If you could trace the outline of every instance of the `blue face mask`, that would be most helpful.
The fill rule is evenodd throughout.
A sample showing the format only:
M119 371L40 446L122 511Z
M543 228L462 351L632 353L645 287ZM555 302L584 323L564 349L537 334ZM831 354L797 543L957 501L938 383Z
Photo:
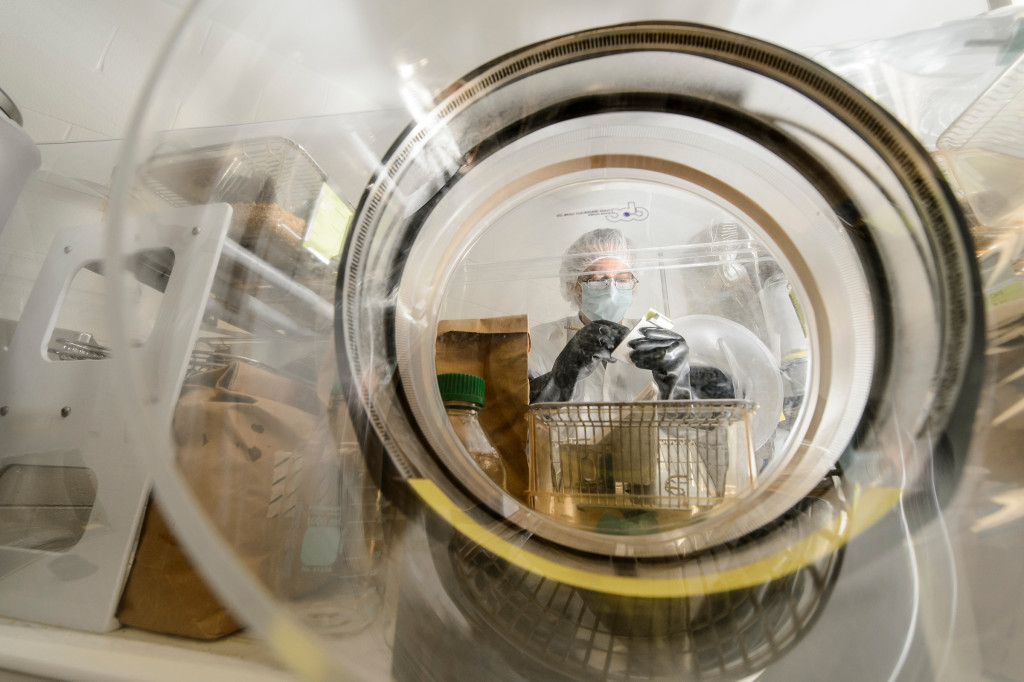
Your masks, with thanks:
M585 286L582 289L581 312L589 321L604 320L618 322L623 318L632 301L632 290L623 290L612 285L602 290L593 290Z

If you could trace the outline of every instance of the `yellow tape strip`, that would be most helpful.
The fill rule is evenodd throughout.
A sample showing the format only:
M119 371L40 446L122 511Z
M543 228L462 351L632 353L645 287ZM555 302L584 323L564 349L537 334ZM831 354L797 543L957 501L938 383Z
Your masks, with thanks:
M606 575L568 566L533 554L502 539L482 526L455 505L434 482L427 479L409 479L410 485L425 502L460 533L489 552L532 573L575 587L617 595L656 598L696 596L756 586L787 575L837 550L852 538L872 525L895 505L901 493L897 488L868 488L859 493L846 518L835 519L828 527L776 554L745 566L704 575L675 578L651 578Z
M338 670L329 656L323 651L322 647L303 630L290 621L283 618L276 618L272 621L267 639L277 660L296 673L303 679L315 682L337 679Z

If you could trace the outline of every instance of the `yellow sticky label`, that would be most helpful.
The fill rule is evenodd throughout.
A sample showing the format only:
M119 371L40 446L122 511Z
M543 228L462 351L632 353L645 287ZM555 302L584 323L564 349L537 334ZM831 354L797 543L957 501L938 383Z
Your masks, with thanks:
M326 262L336 257L340 252L354 212L330 187L323 184L317 208L303 246L314 252Z
M1024 298L1024 282L1016 281L1012 283L987 294L987 300L990 306L994 307Z

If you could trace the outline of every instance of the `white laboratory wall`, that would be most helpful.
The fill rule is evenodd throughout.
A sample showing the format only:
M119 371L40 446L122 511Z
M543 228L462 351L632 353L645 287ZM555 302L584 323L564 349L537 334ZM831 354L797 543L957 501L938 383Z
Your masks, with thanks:
M27 131L37 143L122 138L134 105L160 50L189 0L0 0L0 85L21 108ZM303 52L274 53L272 45L258 55L246 35L231 34L211 24L190 47L198 61L237 62L237 79L203 83L167 118L166 128L190 128L368 108L380 104L374 78L351 79L347 61L375 48L380 41L346 33L346 17L360 11L386 12L351 0L324 4L323 36L309 36ZM978 14L1007 0L918 0L894 3L887 0L848 2L804 0L735 0L716 3L692 3L692 18L718 23L799 49L888 36ZM474 55L491 49L497 53L517 46L504 17L518 11L518 3L494 3L491 24L480 28L455 54ZM558 27L573 26L586 16L585 2L547 4L538 20ZM439 21L455 21L465 0L419 4ZM272 79L261 79L255 59L275 59L279 75ZM401 17L373 17L396 27ZM665 3L664 13L678 12L679 3ZM405 39L398 30L390 39L396 44ZM279 2L275 6L287 12L289 3ZM232 69L219 70L226 80Z
M0 85L22 110L27 132L39 143L115 138L122 136L139 88L144 82L157 48L164 40L186 0L89 0L65 2L61 0L1 0L0 8Z

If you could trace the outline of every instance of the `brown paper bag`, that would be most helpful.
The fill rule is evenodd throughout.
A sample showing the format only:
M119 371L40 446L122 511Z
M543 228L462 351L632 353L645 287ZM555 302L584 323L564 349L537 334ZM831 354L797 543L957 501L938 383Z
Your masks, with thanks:
M530 341L527 315L483 319L442 321L438 326L435 363L437 374L453 372L474 374L485 379L485 406L481 412L481 424L505 462L508 478L508 493L524 501L528 478L527 463L527 432L526 411L529 400L528 357Z
M291 571L281 560L293 556L292 547L278 544L288 539L285 529L299 530L296 519L309 506L337 506L336 489L329 481L305 475L304 470L319 471L325 457L330 464L330 438L324 438L327 411L314 388L247 364L238 362L194 377L183 390L174 416L173 429L180 469L217 529L257 576L274 591L288 598L300 596L320 586L330 577L324 572Z
M124 625L150 631L207 640L214 639L233 633L241 628L195 570L190 560L181 548L152 498L144 518L135 555L117 612L117 618Z
M248 364L237 362L190 377L183 387L172 425L178 464L196 498L229 545L272 592L286 598L300 597L316 590L331 580L331 544L337 533L319 529L304 537L310 521L309 511L337 508L338 487L332 484L330 472L338 469L325 404L314 388ZM155 631L201 638L218 637L238 627L207 591L154 511L152 531L144 528L117 618L124 624ZM315 521L322 525L335 524L337 515Z

